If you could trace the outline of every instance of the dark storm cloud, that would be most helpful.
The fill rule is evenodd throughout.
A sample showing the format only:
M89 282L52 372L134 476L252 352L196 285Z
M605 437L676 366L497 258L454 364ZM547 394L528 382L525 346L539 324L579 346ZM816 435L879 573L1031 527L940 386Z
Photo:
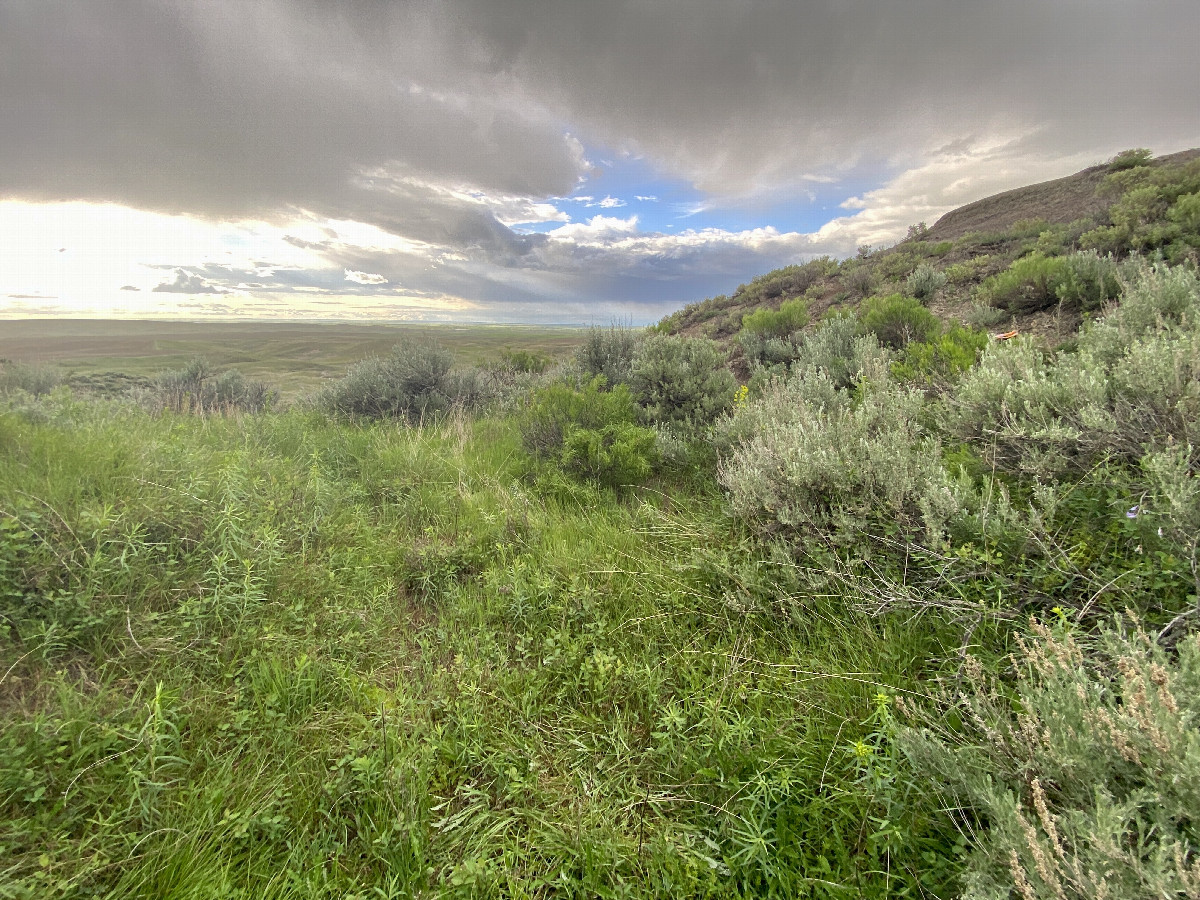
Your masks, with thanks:
M538 220L532 204L571 193L589 167L577 137L608 152L643 155L654 170L718 195L786 196L815 178L870 186L903 185L908 193L869 192L862 203L891 211L861 217L858 237L885 237L917 218L1047 172L1051 161L1081 156L1094 163L1127 145L1166 151L1200 143L1196 0L819 0L676 0L395 2L391 0L0 0L0 198L111 201L145 209L223 219L290 220L302 209L318 219L366 222L423 246L417 254L354 252L327 227L328 242L292 240L330 260L328 276L347 289L344 271L374 273L433 296L441 292L483 303L554 297L663 297L717 275L729 279L811 252L844 251L857 237L846 229L822 243L798 236L666 236L562 232L556 237L514 232L512 222ZM154 290L197 293L184 270ZM627 202L596 187L599 206Z
M538 195L569 191L577 177L578 161L559 126L537 121L536 113L513 108L497 77L459 70L446 34L431 33L426 17L404 5L358 5L344 15L333 6L218 0L191 3L150 0L0 0L0 112L6 127L0 151L5 195L31 199L106 199L150 209L222 216L270 216L295 205L323 212L329 207L361 207L371 192L355 184L364 171L429 176L501 191Z
M400 3L366 0L339 3L152 0L0 0L0 109L6 129L0 152L5 194L38 198L112 199L144 207L224 216L267 215L294 205L377 218L388 208L401 220L412 205L439 205L438 197L389 196L362 186L361 173L376 170L535 196L566 193L574 183L581 164L562 131L582 127L611 144L647 152L715 189L746 190L849 163L921 154L955 141L970 141L1001 125L1043 129L1047 151L1129 139L1192 140L1199 126L1189 93L1200 78L1193 44L1198 17L1194 0L1037 0L978 2L923 0L911 3L688 0L589 3L515 2Z

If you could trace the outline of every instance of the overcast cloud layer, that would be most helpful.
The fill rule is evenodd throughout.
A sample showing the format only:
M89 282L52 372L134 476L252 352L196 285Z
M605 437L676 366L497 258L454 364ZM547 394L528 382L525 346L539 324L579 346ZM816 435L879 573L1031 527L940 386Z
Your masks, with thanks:
M0 312L33 314L82 304L83 283L128 298L155 294L151 314L192 297L188 310L282 314L320 309L328 315L448 315L485 319L561 320L618 315L644 321L781 264L900 238L907 225L1002 189L1072 172L1132 145L1168 152L1200 144L1199 8L1194 0L988 0L773 2L710 0L582 3L265 0L0 0L0 202L0 292ZM18 265L12 235L38 207L81 210L73 201L204 220L223 251L184 245L134 258L101 286L103 247L85 260L55 259L60 280L38 282L39 255L73 247L33 247ZM653 175L636 196L612 193L631 163ZM674 191L694 204L666 226L665 195ZM722 225L724 211L743 225Z

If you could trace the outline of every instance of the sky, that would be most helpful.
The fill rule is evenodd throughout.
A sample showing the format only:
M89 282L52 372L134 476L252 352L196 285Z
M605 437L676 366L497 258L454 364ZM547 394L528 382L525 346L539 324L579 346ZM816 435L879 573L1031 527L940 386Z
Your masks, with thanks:
M1165 153L1199 146L1200 4L1187 0L538 0L0 0L0 319L55 316L142 318L161 316L558 323L648 322L783 265L894 243L913 225L998 191L1069 174L1134 146Z

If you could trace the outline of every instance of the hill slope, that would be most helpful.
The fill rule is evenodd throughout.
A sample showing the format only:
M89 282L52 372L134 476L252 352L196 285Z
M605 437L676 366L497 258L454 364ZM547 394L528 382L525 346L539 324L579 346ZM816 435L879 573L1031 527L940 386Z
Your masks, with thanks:
M996 279L1017 261L1036 253L1053 259L1086 249L1120 258L1132 252L1161 252L1173 262L1196 257L1200 239L1200 148L1151 159L1146 151L1126 151L1104 165L1091 167L1073 175L1000 193L949 212L930 227L914 226L909 237L892 247L875 250L840 262L827 257L775 270L740 286L735 292L694 303L664 319L658 327L665 332L709 336L725 343L738 334L746 316L762 309L777 310L785 301L802 296L812 322L835 307L857 308L864 299L910 293L909 278L922 264L945 276L945 283L923 302L943 320L1018 330L1039 335L1051 346L1073 336L1085 309L1053 302L997 302L991 291Z

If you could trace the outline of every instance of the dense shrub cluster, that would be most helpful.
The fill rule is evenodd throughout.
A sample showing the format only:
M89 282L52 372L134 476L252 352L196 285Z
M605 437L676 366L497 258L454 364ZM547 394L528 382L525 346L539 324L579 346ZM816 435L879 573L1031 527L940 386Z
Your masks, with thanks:
M1109 256L1101 256L1095 250L1054 257L1035 252L1017 261L1005 271L985 281L979 291L993 306L1015 313L1029 313L1061 303L1076 311L1092 311L1118 296L1120 290L1116 262Z
M1145 165L1142 161L1130 166L1116 166L1101 188L1116 198L1108 210L1106 220L1080 237L1081 246L1105 253L1126 254L1133 252L1161 251L1167 259L1178 262L1188 258L1195 259L1200 243L1200 158L1180 165L1171 166Z
M206 361L198 358L191 361L182 369L163 373L153 380L151 390L143 395L147 404L153 409L167 409L175 412L226 413L234 411L260 412L270 407L277 396L265 382L245 378L237 369L231 369L216 373Z
M24 364L0 360L0 394L10 394L19 391L25 392L36 398L46 395L62 382L62 374L56 369L48 366Z
M455 404L471 407L479 406L494 395L494 387L486 373L476 370L452 371L453 355L439 344L408 341L396 345L387 357L367 359L353 367L344 378L327 386L317 397L319 407L336 415L366 418L400 418L412 423L444 411Z
M1200 447L1200 343L1200 280L1191 270L1143 265L1132 271L1121 303L1109 316L1084 328L1075 353L1065 353L1052 360L1030 342L1019 340L991 346L978 367L966 375L952 403L950 425L958 436L986 448L996 464L1012 471L1045 476L1066 471L1085 471L1102 458L1115 456L1134 463L1149 449L1164 447L1167 442Z

